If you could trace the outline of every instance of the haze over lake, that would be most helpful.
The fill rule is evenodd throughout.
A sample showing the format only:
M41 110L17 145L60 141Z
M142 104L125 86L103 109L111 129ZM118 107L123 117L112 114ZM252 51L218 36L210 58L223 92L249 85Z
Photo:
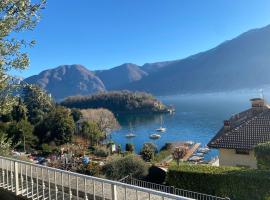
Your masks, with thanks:
M124 150L126 143L134 143L136 152L139 152L144 142L154 142L160 149L166 142L183 141L192 141L201 143L202 146L206 145L209 141L223 125L223 121L235 114L249 108L250 104L249 99L256 97L260 97L261 93L257 90L243 90L241 91L219 93L188 95L162 96L164 97L157 97L168 105L173 105L177 111L173 114L163 114L162 117L164 122L164 126L168 129L165 133L161 133L161 138L157 140L150 140L148 136L156 131L154 130L160 126L160 115L133 115L117 116L121 125L121 129L112 133L112 140L121 145ZM133 130L137 137L130 139L126 138L125 136L129 131L129 124L132 124ZM217 151L212 150L206 158L207 159L217 155ZM269 94L267 89L264 93ZM266 95L266 99L270 99L270 98Z

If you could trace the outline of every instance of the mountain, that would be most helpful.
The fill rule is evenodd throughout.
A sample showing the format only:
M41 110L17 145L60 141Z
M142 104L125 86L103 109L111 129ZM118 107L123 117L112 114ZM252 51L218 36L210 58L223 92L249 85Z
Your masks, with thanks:
M102 70L91 72L82 66L78 65L67 65L61 66L55 69L47 70L36 76L29 77L26 81L30 83L37 83L50 92L57 99L72 95L85 95L106 90L121 90L125 89L133 91L144 91L159 95L207 92L221 91L252 88L258 88L270 85L270 25L265 27L248 31L231 40L226 41L214 48L179 60L151 63L147 63L141 66L132 63L128 63L106 70Z
M127 85L133 82L139 81L140 80L144 77L148 75L149 74L138 66L138 65L130 63L126 63L124 64L107 70L103 70L97 71L95 73L103 82L108 90L116 90L120 88L124 88Z
M102 81L93 73L81 65L63 65L53 69L46 70L37 75L32 76L24 80L25 82L33 84L37 84L49 92L56 100L60 100L68 96L79 95L86 95L102 91L105 91L105 87Z
M145 91L161 95L171 94L190 93L214 91L218 91L231 90L247 88L255 88L270 84L270 25L262 28L251 30L229 41L227 41L214 48L204 52L188 57L184 59L171 62L159 69L155 73L151 73L140 81L129 84L125 89Z

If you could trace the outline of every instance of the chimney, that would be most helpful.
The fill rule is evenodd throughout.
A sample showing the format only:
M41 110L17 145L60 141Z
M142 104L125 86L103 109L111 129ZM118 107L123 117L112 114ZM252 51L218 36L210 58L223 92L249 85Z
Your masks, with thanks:
M267 107L265 100L266 99L260 98L252 98L254 99L250 99L252 108L255 110L262 111Z
M224 120L224 130L226 131L230 130L231 126L231 124L230 120Z

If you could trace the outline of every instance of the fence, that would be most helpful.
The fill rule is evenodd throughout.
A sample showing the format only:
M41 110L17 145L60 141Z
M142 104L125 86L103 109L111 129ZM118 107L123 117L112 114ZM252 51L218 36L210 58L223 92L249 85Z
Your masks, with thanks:
M174 186L170 186L159 184L153 183L141 180L135 179L130 175L131 176L127 176L120 180L120 182L128 184L137 186L151 189L163 192L181 196L198 200L231 200L228 198L224 198L215 196L186 190L173 187Z
M23 161L21 161L0 156L0 187L14 193L25 197L29 199L43 199L56 200L60 199L64 200L68 199L71 200L75 199L79 200L83 199L86 200L90 199L97 200L172 200L191 200L188 198L150 189L124 183L84 175L67 171L34 164Z

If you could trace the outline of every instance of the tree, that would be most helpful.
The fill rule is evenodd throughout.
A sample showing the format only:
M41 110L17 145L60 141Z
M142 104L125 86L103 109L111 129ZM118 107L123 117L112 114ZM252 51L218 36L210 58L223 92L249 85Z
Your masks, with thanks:
M17 145L19 149L23 149L25 152L26 148L28 149L34 145L35 143L35 138L33 134L33 131L34 127L26 120L22 120L18 122L13 122L9 125L8 134L9 137L13 139L12 140L13 145Z
M34 41L26 42L28 41L16 39L16 33L27 30L32 30L35 26L40 18L40 10L44 8L45 0L38 0L33 3L29 0L2 0L0 3L0 56L0 114L4 114L10 112L16 100L13 95L13 91L18 85L16 79L12 78L9 72L10 70L25 69L29 64L29 59L27 53L22 50L25 47L31 47L34 43Z
M18 104L14 106L12 112L12 116L13 120L17 121L18 123L21 120L26 120L27 118L27 112L28 112L26 107L23 103L20 97L18 103Z
M184 156L185 156L187 152L187 148L185 147L179 147L175 148L172 154L174 160L175 159L176 160L178 167L180 163L180 161Z
M70 110L65 108L66 107L58 106L56 108L51 110L41 123L38 124L35 129L35 133L38 137L40 141L40 143L46 143L55 142L57 146L58 145L64 144L71 141L72 136L74 132L75 126L73 119L70 113Z
M22 95L24 103L26 106L28 110L28 118L31 123L36 124L42 120L46 112L47 113L54 108L54 104L50 95L46 93L43 89L36 85L27 85L25 86L24 86Z
M78 109L71 109L71 114L75 123L76 122L79 120L81 120L79 119L83 116L81 111Z
M106 134L111 132L111 131L116 129L119 128L119 124L113 113L106 109L100 108L98 109L85 109L81 110L81 112L83 116L83 118L88 120L89 121L95 121L98 126L100 130Z
M6 156L10 155L12 147L12 143L11 139L7 136L7 134L0 130L0 155L2 156Z
M133 153L135 150L135 148L133 144L129 143L127 143L125 149L128 153L129 152Z
M107 162L103 168L103 170L107 178L115 180L118 180L128 175L132 174L132 176L136 178L140 178L144 177L147 173L147 168L146 164L141 158L136 155L129 155L125 157L120 157L118 156Z
M83 137L91 142L91 146L93 145L97 145L100 140L104 138L104 134L103 133L99 128L95 122L92 122L84 121L81 126L81 133Z
M144 160L148 162L152 160L154 157L154 156L157 152L157 148L155 144L151 143L145 143L142 148L140 153L143 159Z

